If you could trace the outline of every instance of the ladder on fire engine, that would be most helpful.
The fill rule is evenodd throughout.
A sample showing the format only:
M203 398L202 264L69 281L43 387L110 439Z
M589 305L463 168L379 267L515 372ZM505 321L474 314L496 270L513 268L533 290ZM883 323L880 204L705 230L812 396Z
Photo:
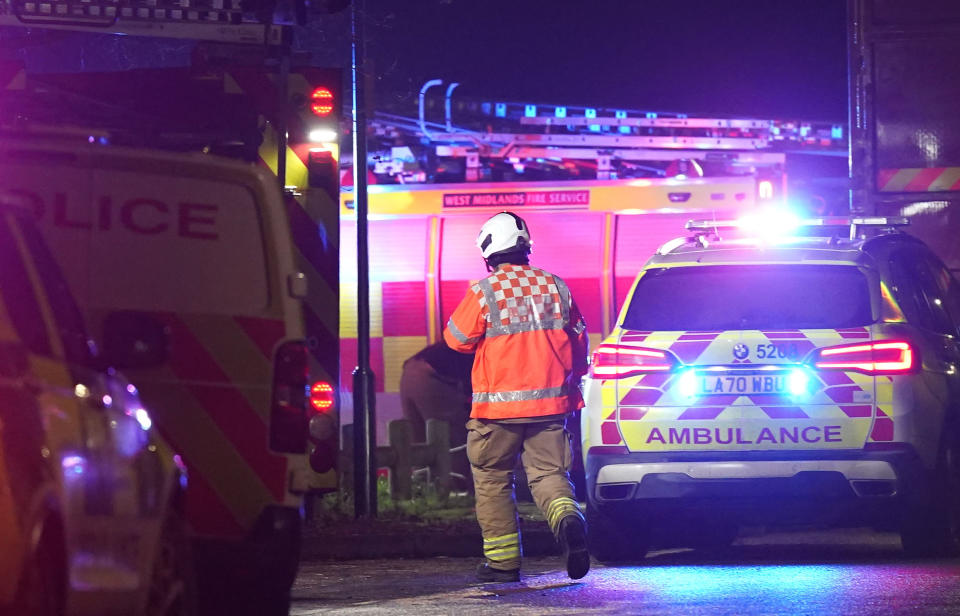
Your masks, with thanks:
M617 178L617 168L626 165L664 176L664 163L693 161L694 170L700 170L696 161L712 161L739 167L771 167L784 164L786 151L846 154L844 125L826 122L748 118L692 117L683 113L626 109L580 107L552 104L516 103L461 99L454 102L453 93L458 84L449 84L442 104L443 122L427 120L427 115L438 115L439 102L426 96L429 89L443 83L433 79L421 89L418 118L379 111L372 120L372 128L381 145L375 157L378 173L403 174L403 162L419 158L412 150L427 147L432 156L464 161L466 181L479 180L477 171L483 160L522 166L570 161L595 165L598 180ZM398 140L412 145L397 148Z

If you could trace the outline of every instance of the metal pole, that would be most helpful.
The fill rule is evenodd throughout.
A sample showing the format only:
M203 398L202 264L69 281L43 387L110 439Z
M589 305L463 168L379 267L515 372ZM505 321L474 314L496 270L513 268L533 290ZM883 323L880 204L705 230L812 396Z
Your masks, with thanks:
M277 88L280 99L278 107L277 124L277 176L281 190L285 189L287 136L288 128L289 98L288 86L290 66L290 46L288 43L281 46L280 50L278 83Z
M453 132L452 117L452 95L455 88L461 84L454 82L449 85L446 91L445 100L445 108L446 128L448 132Z
M354 434L354 492L356 517L375 518L377 513L376 438L374 375L370 366L370 350L369 327L370 322L369 289L367 167L365 75L364 70L365 50L363 24L365 9L365 0L356 0L351 4L352 20L353 145L353 170L355 207L357 219L358 333L358 365L353 374Z
M419 120L421 131L426 138L430 139L433 137L426 127L425 112L425 100L426 92L432 87L442 85L442 80L438 79L435 79L425 82L420 91L419 98Z

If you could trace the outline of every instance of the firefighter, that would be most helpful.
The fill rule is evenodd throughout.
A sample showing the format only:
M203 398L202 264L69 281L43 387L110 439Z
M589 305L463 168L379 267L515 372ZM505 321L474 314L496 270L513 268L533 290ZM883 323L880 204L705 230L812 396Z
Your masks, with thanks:
M519 581L521 547L514 492L513 470L519 456L534 500L563 549L568 575L577 580L589 571L585 518L574 496L569 474L572 453L565 421L569 413L584 406L577 383L586 371L587 341L584 322L566 284L560 278L529 265L530 235L524 219L507 211L490 217L482 226L477 242L490 274L472 286L451 317L444 332L445 342L457 352L476 353L472 371L473 390L471 416L468 422L467 451L474 479L477 517L482 530L484 559L476 573L482 582Z
M451 446L461 449L452 460L451 469L458 477L458 487L470 492L472 485L470 478L470 466L462 447L466 442L467 431L465 425L470 412L471 400L471 371L474 355L454 352L441 340L422 349L403 363L399 387L403 415L413 426L415 440L423 443L426 439L426 419L438 419L448 422Z

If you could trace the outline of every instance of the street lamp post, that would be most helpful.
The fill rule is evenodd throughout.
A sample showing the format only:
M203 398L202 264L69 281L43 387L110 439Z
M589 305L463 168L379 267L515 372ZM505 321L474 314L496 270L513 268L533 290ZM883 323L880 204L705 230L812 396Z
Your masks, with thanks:
M365 45L363 27L365 0L354 0L351 6L352 41L353 143L354 158L353 163L354 195L357 223L357 247L358 363L353 376L354 444L354 508L356 517L375 518L377 513L376 452L376 432L374 376L370 366L370 339L369 335L370 315L369 296L368 211L366 166L367 156L366 130Z

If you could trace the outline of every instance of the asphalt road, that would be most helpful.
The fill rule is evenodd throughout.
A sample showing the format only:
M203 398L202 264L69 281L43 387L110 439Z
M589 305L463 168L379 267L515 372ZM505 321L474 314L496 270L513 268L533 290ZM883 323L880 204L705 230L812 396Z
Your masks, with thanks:
M638 566L606 567L595 564L586 578L577 582L567 579L559 557L526 559L523 579L519 584L476 584L471 574L478 560L448 558L304 563L294 589L291 615L336 614L405 614L424 616L439 614L609 614L789 614L793 615L960 614L960 561L911 561L902 557L897 536L863 531L833 531L829 532L786 533L742 538L726 550L711 554L689 550L654 552Z

